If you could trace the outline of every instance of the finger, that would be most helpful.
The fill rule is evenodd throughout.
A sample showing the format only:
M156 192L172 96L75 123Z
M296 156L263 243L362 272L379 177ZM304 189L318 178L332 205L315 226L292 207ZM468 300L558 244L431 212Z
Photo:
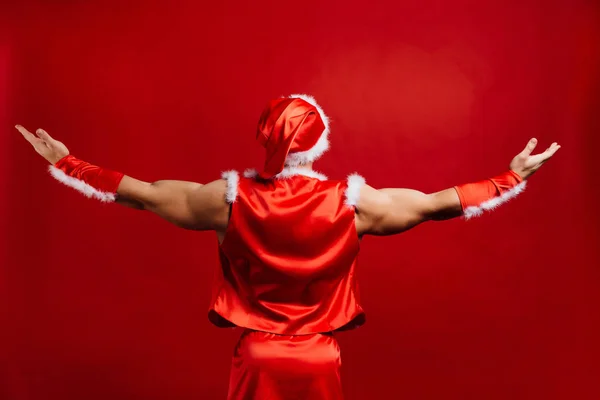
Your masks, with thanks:
M529 162L535 165L545 162L549 159L559 150L561 146L553 143L547 150L542 153L535 155L530 157Z
M36 132L37 135L43 140L47 142L49 142L53 141L53 139L45 130L41 129L37 129Z
M37 140L39 140L35 135L27 130L27 129L20 125L15 125L15 127L23 136L30 144L35 145Z
M554 142L544 151L546 152L553 151L555 149L561 147L555 142Z
M536 138L531 138L522 152L523 155L529 156L533 150L534 150L537 145L537 140Z
M562 147L555 142L544 152L544 153L550 156L548 158L554 155L554 154Z

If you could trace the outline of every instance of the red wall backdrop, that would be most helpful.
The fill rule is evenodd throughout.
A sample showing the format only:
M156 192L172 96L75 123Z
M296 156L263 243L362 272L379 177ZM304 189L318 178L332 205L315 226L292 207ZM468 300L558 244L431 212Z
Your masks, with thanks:
M239 331L214 329L205 318L216 254L214 234L180 230L154 216L86 199L50 179L45 164L12 127L16 122L33 129L41 127L66 143L77 156L146 180L167 179L214 180L223 169L252 167L263 157L254 139L255 125L264 104L272 97L301 91L314 94L333 120L332 150L316 167L335 179L357 170L375 187L409 187L428 192L500 173L531 136L538 137L542 148L557 140L564 147L532 180L522 197L479 220L429 223L397 237L364 239L359 276L368 323L358 330L337 335L342 347L344 388L348 399L600 399L600 312L598 135L600 98L600 6L595 1L384 1L374 2L189 2L23 1L1 6L0 83L1 218L4 236L1 269L0 398L12 400L63 399L222 399L226 394L230 359Z

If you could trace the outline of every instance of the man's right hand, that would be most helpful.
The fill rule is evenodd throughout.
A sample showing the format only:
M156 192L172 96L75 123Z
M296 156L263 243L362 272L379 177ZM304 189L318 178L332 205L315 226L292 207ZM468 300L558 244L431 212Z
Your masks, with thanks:
M27 129L20 125L16 125L15 127L34 148L36 152L46 159L49 163L54 164L69 154L67 147L63 143L52 138L47 132L42 129L38 129L36 132L37 136L27 130Z

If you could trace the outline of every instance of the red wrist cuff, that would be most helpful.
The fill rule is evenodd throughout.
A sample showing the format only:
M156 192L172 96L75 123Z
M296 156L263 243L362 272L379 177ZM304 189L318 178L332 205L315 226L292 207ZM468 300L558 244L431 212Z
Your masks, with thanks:
M75 189L81 192L88 197L92 197L105 202L111 202L115 201L118 187L124 175L123 173L113 171L96 166L81 160L71 155L68 155L49 168L51 175L62 183Z
M526 183L518 174L510 170L495 177L483 181L455 186L457 192L460 200L464 215L466 219L481 215L485 211L490 211L520 194L525 189Z

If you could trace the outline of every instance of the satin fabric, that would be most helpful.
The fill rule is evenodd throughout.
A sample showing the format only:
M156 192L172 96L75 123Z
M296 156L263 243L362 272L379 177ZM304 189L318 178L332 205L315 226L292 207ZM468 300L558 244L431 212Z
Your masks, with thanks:
M509 170L495 177L478 182L459 185L455 187L459 197L463 210L464 210L472 206L478 206L485 201L489 200L511 189L523 181L523 180L518 174L513 171Z
M285 161L289 152L306 151L314 146L326 128L316 107L300 98L281 98L270 101L259 119L256 138L266 150L264 169L259 173L262 178L269 178L281 172L284 167Z
M246 178L240 178L237 199L232 205L229 223L223 242L219 247L220 266L217 270L208 318L219 327L238 326L277 334L300 335L354 328L364 323L365 317L359 302L359 295L355 274L359 243L354 221L355 209L344 204L345 181L324 181L300 175L287 178L264 181Z
M339 346L332 333L294 336L281 335L245 329L242 334L235 348L232 363L227 400L301 400L338 400L343 398L340 377L341 358Z
M116 193L119 185L124 176L123 173L110 170L96 166L75 157L71 155L67 155L55 163L55 167L61 170L66 174L72 177L80 180L99 190L110 193Z

